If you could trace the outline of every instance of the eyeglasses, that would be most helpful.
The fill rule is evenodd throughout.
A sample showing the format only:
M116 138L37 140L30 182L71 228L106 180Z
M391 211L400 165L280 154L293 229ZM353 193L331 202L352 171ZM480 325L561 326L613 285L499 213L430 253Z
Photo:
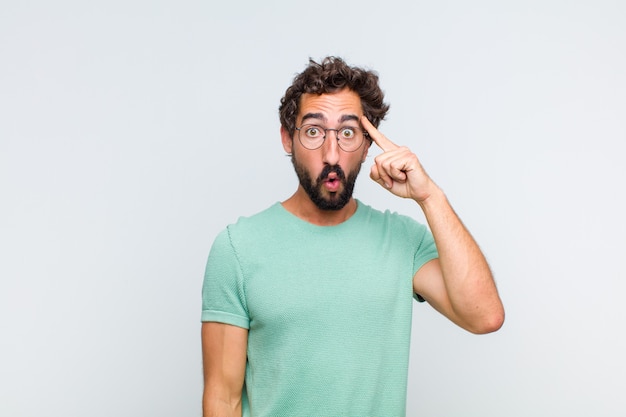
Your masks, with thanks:
M346 126L336 129L326 128L316 125L310 124L306 124L295 128L298 132L298 137L300 142L306 149L313 150L320 148L326 139L328 131L335 131L339 147L346 152L353 152L359 149L368 133L357 127Z

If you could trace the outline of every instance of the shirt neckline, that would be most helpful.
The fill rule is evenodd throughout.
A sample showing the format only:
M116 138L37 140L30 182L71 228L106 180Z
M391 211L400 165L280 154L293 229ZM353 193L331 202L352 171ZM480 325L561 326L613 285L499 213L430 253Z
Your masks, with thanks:
M344 221L335 225L330 225L326 226L313 224L301 218L287 210L280 201L275 203L275 207L282 212L282 216L288 219L292 223L297 224L315 230L336 230L341 228L348 227L357 220L362 214L364 210L364 206L362 202L355 198L357 205L355 212L350 217Z

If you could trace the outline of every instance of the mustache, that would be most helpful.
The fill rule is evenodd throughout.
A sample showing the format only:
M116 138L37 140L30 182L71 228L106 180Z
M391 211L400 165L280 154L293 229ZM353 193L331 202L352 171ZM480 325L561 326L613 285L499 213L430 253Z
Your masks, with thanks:
M338 165L326 165L320 174L317 179L318 183L323 181L323 180L327 178L330 173L335 173L340 181L345 181L346 177L345 173L342 168Z

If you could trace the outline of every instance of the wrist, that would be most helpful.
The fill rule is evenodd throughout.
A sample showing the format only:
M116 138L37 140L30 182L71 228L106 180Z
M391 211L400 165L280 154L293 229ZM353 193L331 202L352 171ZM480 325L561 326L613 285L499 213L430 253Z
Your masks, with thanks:
M437 210L443 205L447 205L447 198L443 190L433 183L432 186L432 190L429 192L427 197L416 202L421 206L422 210L426 213L430 211Z

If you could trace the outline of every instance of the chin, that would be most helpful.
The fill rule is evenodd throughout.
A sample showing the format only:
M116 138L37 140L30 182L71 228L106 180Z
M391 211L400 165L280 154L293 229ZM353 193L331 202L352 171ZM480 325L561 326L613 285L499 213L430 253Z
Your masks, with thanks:
M351 196L346 197L339 194L333 195L329 196L331 197L313 199L313 201L320 210L329 211L337 211L343 209L351 199Z

